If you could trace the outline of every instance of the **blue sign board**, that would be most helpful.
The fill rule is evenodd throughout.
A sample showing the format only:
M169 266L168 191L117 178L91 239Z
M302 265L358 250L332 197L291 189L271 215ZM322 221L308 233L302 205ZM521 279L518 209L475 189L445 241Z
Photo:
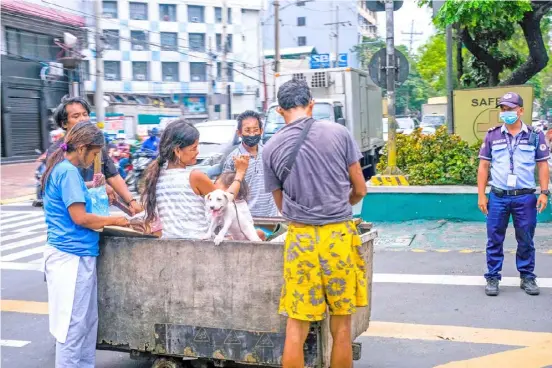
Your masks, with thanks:
M314 54L310 56L310 68L313 69L318 69L329 68L330 66L330 55L328 54Z
M348 54L346 53L340 53L339 56L338 63L338 67L347 67L348 65Z

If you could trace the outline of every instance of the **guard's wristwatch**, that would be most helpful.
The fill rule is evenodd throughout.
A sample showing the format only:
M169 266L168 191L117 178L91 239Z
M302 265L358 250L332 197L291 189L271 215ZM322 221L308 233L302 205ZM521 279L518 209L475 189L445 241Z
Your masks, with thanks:
M551 194L550 190L541 190L541 194L540 192L541 195L546 195L548 197L552 196L551 195Z

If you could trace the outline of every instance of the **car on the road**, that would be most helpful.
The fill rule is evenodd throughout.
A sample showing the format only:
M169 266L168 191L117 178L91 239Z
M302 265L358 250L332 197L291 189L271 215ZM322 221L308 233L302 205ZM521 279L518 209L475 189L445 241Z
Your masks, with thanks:
M437 129L442 126L446 124L446 118L444 115L436 114L432 114L430 115L424 115L420 124L420 126L422 129L422 134L434 134Z
M397 134L403 134L407 135L412 134L415 129L418 128L420 123L417 119L406 116L397 116L396 121L398 126L397 131L396 129ZM388 118L382 118L383 128L383 137L384 141L388 141Z
M221 174L225 160L240 142L240 139L237 134L237 120L217 120L200 123L194 125L198 130L200 134L199 143L199 153L196 164L193 168L203 170L210 178L214 178Z

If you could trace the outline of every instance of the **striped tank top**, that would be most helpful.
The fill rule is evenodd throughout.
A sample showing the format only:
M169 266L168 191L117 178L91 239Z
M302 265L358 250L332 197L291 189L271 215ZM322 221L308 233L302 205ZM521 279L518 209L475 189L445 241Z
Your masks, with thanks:
M162 238L178 238L199 239L205 236L208 230L208 223L204 198L194 192L190 184L190 174L192 170L188 169L162 169L156 188L157 212L162 225Z

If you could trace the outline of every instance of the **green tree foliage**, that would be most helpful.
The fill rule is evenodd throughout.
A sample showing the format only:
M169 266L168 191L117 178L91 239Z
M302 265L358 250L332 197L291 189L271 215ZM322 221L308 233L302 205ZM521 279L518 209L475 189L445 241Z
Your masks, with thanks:
M417 66L419 73L423 80L429 84L436 95L446 95L446 46L444 34L439 33L432 36L425 44L421 46L418 52L419 56Z
M546 67L549 59L545 38L548 32L548 28L542 28L552 7L552 1L528 0L502 1L474 0L448 0L440 10L435 20L436 25L442 29L449 25L456 26L459 38L472 55L468 60L468 65L470 72L463 82L469 84L494 86L499 84L503 85L524 84ZM508 47L507 43L516 38L516 33L523 36L517 40L523 40L527 51L524 55L520 51L521 47L516 48ZM431 5L431 0L419 0L420 5Z
M481 142L470 145L455 134L447 134L447 127L441 127L432 135L422 135L420 128L410 135L397 134L397 166L408 175L410 184L415 185L475 185L477 181L478 154ZM387 165L387 147L385 147L384 152L377 166L378 172L383 172Z

